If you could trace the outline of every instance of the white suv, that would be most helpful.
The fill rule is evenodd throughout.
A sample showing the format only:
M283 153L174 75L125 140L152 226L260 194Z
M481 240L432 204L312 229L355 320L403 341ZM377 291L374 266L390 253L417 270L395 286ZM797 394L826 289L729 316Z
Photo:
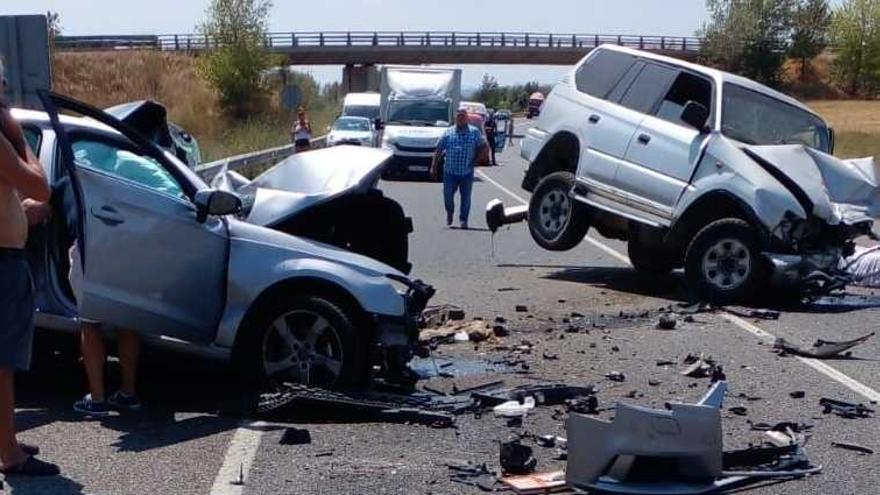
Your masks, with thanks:
M794 99L745 78L674 59L614 46L601 46L582 59L549 95L536 126L528 131L522 145L522 156L530 162L522 187L533 193L528 214L530 230L537 243L549 250L568 250L579 244L591 225L606 237L628 241L631 262L640 272L665 273L682 266L695 297L722 302L741 300L772 281L817 289L837 288L846 281L837 270L838 261L853 250L853 238L870 233L873 218L880 214L880 200L871 160L841 161L831 156L834 134L821 117Z

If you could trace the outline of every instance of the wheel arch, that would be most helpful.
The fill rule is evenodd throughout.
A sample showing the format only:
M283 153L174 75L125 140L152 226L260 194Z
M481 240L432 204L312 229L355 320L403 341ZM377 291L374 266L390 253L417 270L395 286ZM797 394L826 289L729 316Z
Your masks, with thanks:
M700 230L711 222L725 218L738 218L746 222L757 230L759 241L765 245L769 240L769 233L752 207L743 199L728 191L722 190L714 190L706 193L692 202L670 227L666 236L666 244L674 246L677 252L682 252L686 245Z
M532 192L542 177L554 172L561 171L577 172L580 152L580 141L573 131L564 130L556 133L546 143L528 169L523 180L522 188Z

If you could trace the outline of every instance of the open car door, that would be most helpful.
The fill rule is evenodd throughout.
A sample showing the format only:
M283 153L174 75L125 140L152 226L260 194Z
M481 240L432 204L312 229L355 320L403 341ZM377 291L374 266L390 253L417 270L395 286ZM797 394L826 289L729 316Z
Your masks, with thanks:
M72 184L78 202L78 243L84 275L78 303L82 316L115 326L129 328L149 336L205 343L213 341L225 305L226 281L229 242L225 219L210 216L200 223L191 197L205 185L185 167L167 158L163 151L127 125L104 112L74 100L43 91L41 97L57 137L59 169L64 171ZM89 117L108 128L89 131L88 125L67 130L58 114L63 111Z

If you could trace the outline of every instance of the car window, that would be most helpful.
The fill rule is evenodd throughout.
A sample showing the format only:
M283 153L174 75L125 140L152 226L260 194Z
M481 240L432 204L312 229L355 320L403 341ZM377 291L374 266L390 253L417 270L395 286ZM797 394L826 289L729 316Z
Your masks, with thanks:
M129 148L108 142L82 139L74 142L72 146L76 166L99 171L121 179L135 183L160 193L180 199L186 198L180 185L171 174L166 171L157 161L152 158L133 152Z
M577 89L582 92L598 98L605 98L620 79L635 62L637 58L631 55L607 50L601 50L586 61L577 71L575 79Z
M39 156L39 150L42 138L42 134L39 129L34 128L29 126L24 126L22 129L25 139L35 156Z
M625 94L620 103L629 108L642 113L651 113L657 103L666 92L679 72L675 69L658 64L648 63L641 71Z
M690 101L700 103L708 109L712 110L712 83L706 79L684 71L678 75L660 105L656 113L657 117L681 125L688 126L680 118L685 105Z
M623 76L614 88L608 95L607 99L618 104L620 101L646 64L642 61L638 61L633 64Z

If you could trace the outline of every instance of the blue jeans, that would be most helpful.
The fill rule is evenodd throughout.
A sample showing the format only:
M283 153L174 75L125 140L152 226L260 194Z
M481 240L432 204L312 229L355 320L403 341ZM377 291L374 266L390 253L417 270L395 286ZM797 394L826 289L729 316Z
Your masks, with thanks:
M461 222L467 223L471 204L471 196L474 177L473 173L465 175L460 175L444 174L444 184L443 191L445 207L449 219L453 216L455 207L454 198L456 190L460 191L461 199L460 215L459 217Z

